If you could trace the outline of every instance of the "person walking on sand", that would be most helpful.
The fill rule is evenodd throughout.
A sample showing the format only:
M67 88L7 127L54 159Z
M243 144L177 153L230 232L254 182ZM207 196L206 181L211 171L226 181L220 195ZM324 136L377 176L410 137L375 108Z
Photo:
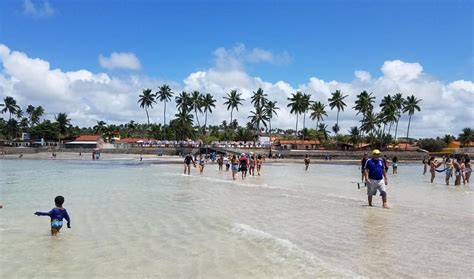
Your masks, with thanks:
M364 155L362 159L361 160L360 171L361 169L361 181L364 182L365 174L365 166L368 159L367 157L367 153L364 153Z
M387 199L387 192L385 187L388 183L384 165L383 161L380 157L381 152L375 148L372 153L373 155L371 159L368 159L365 165L365 181L367 186L368 204L370 206L372 206L372 196L376 195L378 189L382 198L384 208L388 208Z
M310 159L308 154L306 154L304 160L305 167L305 171L309 171L308 170L310 163Z
M66 219L68 228L71 228L70 223L70 218L66 209L62 206L64 202L64 197L63 196L59 196L55 197L55 205L57 206L48 212L35 212L34 214L38 216L49 216L51 219L51 235L53 236L57 236L63 224L63 219Z
M184 174L190 175L190 168L191 162L195 168L195 162L192 155L189 152L189 154L185 156L184 161Z

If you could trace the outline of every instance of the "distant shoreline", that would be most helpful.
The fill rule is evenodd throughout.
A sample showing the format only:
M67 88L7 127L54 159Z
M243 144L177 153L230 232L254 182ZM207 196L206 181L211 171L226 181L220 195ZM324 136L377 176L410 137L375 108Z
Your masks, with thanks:
M56 158L52 158L52 152L40 152L36 153L24 153L20 159L20 153L12 154L8 154L4 156L0 156L0 160L53 160L66 161L64 160L73 161L93 161L91 153L83 153L80 157L78 152L56 152ZM142 157L142 162L146 163L169 164L183 164L183 158L177 155L171 156L166 155L162 156L143 154ZM140 154L112 153L108 153L104 152L98 161L116 161L120 160L129 161L135 161L140 162ZM326 164L349 165L358 165L361 159L339 157L330 160L311 158L311 164ZM271 164L286 163L303 164L303 158L298 158L290 157L292 158L272 159L266 158L265 163ZM407 160L400 160L401 164L403 162L412 164L419 161L416 159L409 159Z

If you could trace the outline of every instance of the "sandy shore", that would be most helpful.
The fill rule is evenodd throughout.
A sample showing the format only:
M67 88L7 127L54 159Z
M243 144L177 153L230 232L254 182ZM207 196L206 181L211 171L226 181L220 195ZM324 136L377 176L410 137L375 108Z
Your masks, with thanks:
M88 153L81 156L77 153L71 152L56 152L56 158L52 158L51 152L39 152L41 153L22 154L21 159L19 154L14 154L0 155L0 159L7 160L73 160L92 161L92 155ZM148 163L152 163L179 164L183 163L183 158L179 156L162 156L143 154L142 157L142 161ZM119 160L128 161L140 161L140 154L125 154L101 153L100 161L114 161ZM353 165L358 164L361 160L349 159L333 159L331 160L317 159L311 158L311 164L349 164ZM291 158L286 158L284 159L266 159L264 163L286 163L303 164L303 159ZM407 163L415 164L418 162L410 161L404 161Z

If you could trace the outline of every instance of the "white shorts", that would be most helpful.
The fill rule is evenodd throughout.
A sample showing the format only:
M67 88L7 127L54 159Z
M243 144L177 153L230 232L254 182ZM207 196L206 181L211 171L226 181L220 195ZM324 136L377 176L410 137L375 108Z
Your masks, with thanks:
M370 196L376 195L378 189L378 192L379 190L381 196L386 196L386 190L384 180L385 179L379 180L368 179L367 186L367 195Z

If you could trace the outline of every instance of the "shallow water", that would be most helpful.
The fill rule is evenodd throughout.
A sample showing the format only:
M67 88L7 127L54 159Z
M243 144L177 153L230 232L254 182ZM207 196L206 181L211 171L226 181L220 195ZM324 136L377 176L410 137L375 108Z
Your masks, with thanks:
M365 189L356 189L360 174L357 166L341 165L312 165L307 173L300 164L268 164L263 167L262 176L233 181L228 173L218 173L216 165L208 165L201 177L194 168L191 176L183 176L181 166L131 161L13 161L0 161L0 202L5 206L0 211L0 278L43 278L48 277L81 278L101 277L108 278L274 278L354 277L474 277L473 257L474 253L473 186L445 187L441 175L435 184L430 184L428 176L421 175L421 165L401 165L397 176L389 175L388 198L392 209L382 209L380 197L374 197L375 208L366 207ZM46 211L54 206L53 198L60 194L66 197L65 205L72 219L72 229L63 228L59 237L49 236L49 217L34 217L35 210Z

